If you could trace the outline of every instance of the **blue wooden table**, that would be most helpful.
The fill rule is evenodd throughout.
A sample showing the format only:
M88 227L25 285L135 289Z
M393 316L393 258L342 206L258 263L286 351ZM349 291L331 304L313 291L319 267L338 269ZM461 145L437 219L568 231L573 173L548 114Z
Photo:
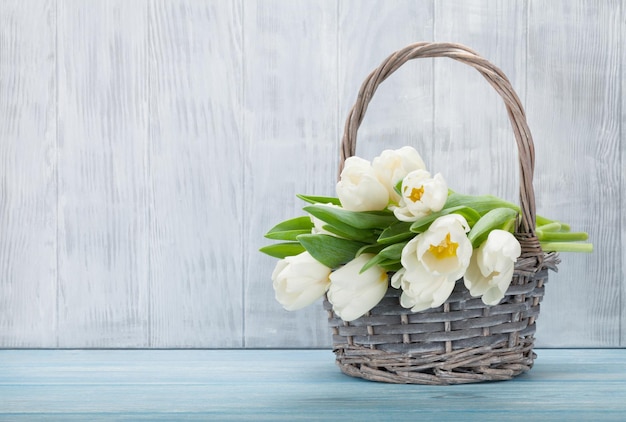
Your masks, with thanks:
M588 350L537 350L538 358L532 371L511 381L453 386L389 385L354 379L342 374L334 364L334 354L326 350L0 350L0 421L11 420L217 420L379 420L383 421L458 420L502 421L507 420L605 420L626 421L626 350Z

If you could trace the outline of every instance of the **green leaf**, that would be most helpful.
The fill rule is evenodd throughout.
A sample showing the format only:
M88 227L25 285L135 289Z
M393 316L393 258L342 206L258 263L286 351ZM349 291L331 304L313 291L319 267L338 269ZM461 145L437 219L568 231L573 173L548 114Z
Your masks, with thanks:
M280 243L267 246L260 248L259 251L276 258L282 259L288 256L294 256L299 254L305 251L305 249L300 243L296 242L288 242L284 243Z
M400 261L385 261L380 264L379 265L388 272L395 272L399 271L402 267L402 265Z
M310 233L311 229L313 228L313 224L309 216L302 216L286 220L278 224L268 231L265 237L273 239L281 239L278 237L274 237L279 233L285 232L300 231L306 231Z
M424 233L436 219L442 216L452 214L454 213L463 216L471 227L481 218L479 213L472 208L467 206L456 206L452 207L447 207L438 212L432 213L413 222L409 230L414 233Z
M478 221L470 231L468 237L474 248L479 247L487 238L490 232L495 229L502 229L505 227L510 225L511 221L517 217L517 211L509 208L497 208L488 212L482 217Z
M394 187L394 191L399 195L402 196L402 191L401 191L403 180L402 178L400 181L398 181Z
M394 244L386 247L380 251L377 255L373 257L364 265L360 271L361 273L372 267L376 265L389 264L396 264L400 262L403 248L409 242L404 242L402 243Z
M362 273L375 266L380 264L386 260L387 259L379 254L371 258L361 269L359 273L361 274Z
M415 233L411 232L410 228L412 224L411 222L405 222L399 221L392 224L383 231L378 238L377 242L381 244L388 244L395 243L409 239L415 236Z
M471 208L477 212L482 216L493 209L500 208L509 208L519 212L519 207L514 204L491 195L483 195L479 196L471 195L465 195L454 192L449 194L448 198L444 207L444 209L452 207L463 206Z
M377 255L369 261L365 265L360 271L361 274L366 271L370 268L376 265L381 266L386 272L393 271L397 271L402 268L401 261L397 260L387 259L383 257L380 257L380 255Z
M324 225L322 228L327 231L340 237L361 242L368 243L373 243L377 238L377 233L367 230L363 230L357 229L339 222L336 223L339 227L328 224Z
M360 212L344 210L345 209L316 204L302 208L307 212L325 222L337 226L337 222L359 229L369 230L374 229L384 229L394 222L398 221L391 211L372 211Z
M313 204L329 204L329 203L334 205L341 206L339 199L334 197L318 196L307 195L297 194L296 196L306 202Z
M311 229L307 230L295 230L283 231L271 233L267 233L265 236L266 238L274 240L295 241L297 240L297 236L303 234L307 234L311 233Z
M401 260L402 251L408 242L402 242L404 243L399 243L391 245L385 248L379 252L379 256L380 255L387 259L394 260Z
M360 249L357 252L355 256L359 256L366 253L374 254L378 254L381 250L385 248L385 245L381 244L369 244L365 246L364 246Z
M362 248L365 244L361 242L338 238L330 235L318 234L304 234L297 237L300 243L316 260L330 268L335 268L350 261L355 257L358 250Z
M491 195L482 195L478 196L470 195L465 195L450 191L447 201L444 208L452 207L461 205L465 205L477 211L482 216L493 209L500 208L508 208L521 213L520 207L512 203ZM565 232L570 232L570 226L564 223L549 219L540 215L536 215L536 226L543 226L558 222L561 226L560 231Z

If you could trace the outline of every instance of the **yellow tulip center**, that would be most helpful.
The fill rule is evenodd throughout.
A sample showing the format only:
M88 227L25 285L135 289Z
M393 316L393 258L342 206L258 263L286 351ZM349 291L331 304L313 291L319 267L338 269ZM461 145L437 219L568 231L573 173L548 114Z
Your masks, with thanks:
M419 201L424 193L424 187L422 186L419 188L412 188L411 194L410 194L409 198L411 201L415 202Z
M455 242L452 242L450 238L450 233L448 233L443 241L438 245L431 245L428 251L438 259L443 259L451 257L456 256L456 252L459 245Z

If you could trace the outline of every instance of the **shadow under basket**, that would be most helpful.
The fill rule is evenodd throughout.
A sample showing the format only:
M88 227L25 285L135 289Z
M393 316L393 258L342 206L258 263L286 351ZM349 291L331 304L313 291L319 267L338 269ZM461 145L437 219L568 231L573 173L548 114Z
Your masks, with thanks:
M485 305L480 298L472 298L461 279L457 281L453 292L447 301L440 307L416 313L399 305L401 291L390 287L381 302L364 316L350 322L345 322L334 313L329 302L324 299L324 307L328 312L336 361L342 372L348 375L374 381L393 383L441 385L507 380L531 369L535 356L533 352L534 336L545 284L548 280L548 269L555 270L558 262L558 254L545 254L541 270L533 274L517 271L510 286L501 302L494 306Z

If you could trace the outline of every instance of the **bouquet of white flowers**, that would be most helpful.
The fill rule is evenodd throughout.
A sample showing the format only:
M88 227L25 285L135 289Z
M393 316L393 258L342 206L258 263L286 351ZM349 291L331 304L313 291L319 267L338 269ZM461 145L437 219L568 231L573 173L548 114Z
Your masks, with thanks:
M513 232L517 225L520 207L493 196L469 196L450 191L441 173L431 176L418 152L407 145L399 150L385 150L371 162L354 156L347 159L336 188L338 198L297 195L310 204L303 209L310 215L287 220L277 225L266 234L266 238L285 241L260 249L265 253L280 259L272 275L276 298L287 310L296 310L308 305L327 294L334 312L345 321L352 321L362 316L378 304L390 287L401 290L400 302L402 306L416 312L441 306L450 296L457 280L461 279L472 296L481 298L486 305L495 305L501 301L511 282L515 264L521 253L521 247ZM539 243L545 252L566 251L590 252L593 246L588 243L573 243L588 239L585 232L572 232L567 224L538 216L536 232Z
M365 81L346 124L342 146L341 172L336 187L337 197L297 195L308 204L302 209L309 214L282 222L267 232L266 237L281 242L264 247L260 251L279 259L272 276L276 299L288 310L300 309L324 297L338 363L345 374L389 382L442 384L507 379L529 369L533 361L533 333L548 269L556 270L557 252L592 252L585 232L572 232L567 224L535 215L532 176L534 161L532 140L519 99L500 70L468 48L456 44L418 43L392 54ZM443 175L428 171L419 153L409 146L394 150L385 150L371 161L355 156L356 132L369 102L378 85L405 62L414 57L450 57L475 67L491 84L504 99L518 144L520 163L520 206L490 195L472 196L450 190Z

